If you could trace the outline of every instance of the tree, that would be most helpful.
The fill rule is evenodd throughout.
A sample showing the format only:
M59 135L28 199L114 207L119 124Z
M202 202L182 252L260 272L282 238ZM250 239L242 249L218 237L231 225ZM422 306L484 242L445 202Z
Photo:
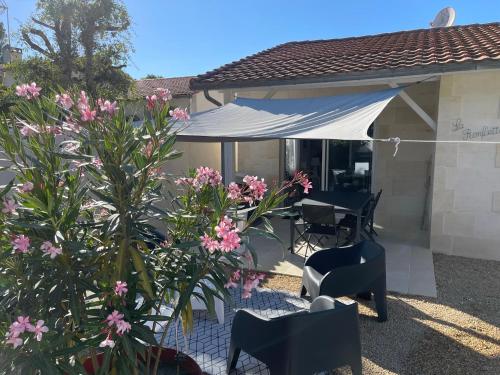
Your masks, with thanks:
M126 93L131 80L122 71L126 64L130 47L128 40L128 30L130 26L130 19L126 8L121 0L38 0L36 12L28 23L22 27L21 32L22 39L26 44L37 56L54 65L53 71L58 71L59 77L58 84L66 88L82 84L89 93L97 95L98 88L104 83L104 87L118 87L120 93ZM110 79L112 81L102 82L97 80ZM119 85L112 80L119 78ZM103 75L104 69L111 70Z
M164 77L157 75L153 74L149 74L147 75L143 78L141 79L159 79L164 78Z

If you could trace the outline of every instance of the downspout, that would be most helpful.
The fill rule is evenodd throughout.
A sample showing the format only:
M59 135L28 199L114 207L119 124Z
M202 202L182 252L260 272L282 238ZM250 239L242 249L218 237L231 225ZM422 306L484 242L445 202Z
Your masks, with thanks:
M209 102L210 102L219 107L222 106L222 103L221 103L214 98L210 96L210 95L207 88L203 90L204 96Z
M230 181L226 181L228 180L226 174L226 142L221 142L221 168L223 180L224 184L228 185ZM221 107L223 103L221 103L214 98L210 96L210 95L207 88L203 90L204 96L209 102L210 102L219 107Z

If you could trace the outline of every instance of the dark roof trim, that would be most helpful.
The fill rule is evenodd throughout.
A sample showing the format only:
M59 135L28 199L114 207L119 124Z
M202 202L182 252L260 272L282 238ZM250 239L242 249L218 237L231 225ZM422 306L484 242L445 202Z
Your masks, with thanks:
M280 80L248 80L200 83L195 80L191 80L190 85L191 90L212 89L227 89L270 86L278 86L300 84L309 84L331 82L337 82L357 80L362 80L386 78L393 78L407 76L429 74L440 74L467 71L472 71L490 69L500 69L500 60L494 59L486 59L479 62L471 62L440 64L429 65L421 67L417 67L396 69L387 69L361 72L337 73L331 76L327 76L295 78Z

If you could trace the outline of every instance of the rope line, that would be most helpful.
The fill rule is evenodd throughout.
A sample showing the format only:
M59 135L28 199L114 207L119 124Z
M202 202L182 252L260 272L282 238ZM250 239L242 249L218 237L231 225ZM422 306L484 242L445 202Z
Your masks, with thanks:
M399 151L399 147L400 143L439 143L450 144L454 143L461 144L493 144L495 145L500 144L500 141L484 141L462 140L432 140L410 139L402 139L398 137L392 137L388 138L373 138L372 141L382 142L387 143L393 143L395 148L393 155L394 158Z

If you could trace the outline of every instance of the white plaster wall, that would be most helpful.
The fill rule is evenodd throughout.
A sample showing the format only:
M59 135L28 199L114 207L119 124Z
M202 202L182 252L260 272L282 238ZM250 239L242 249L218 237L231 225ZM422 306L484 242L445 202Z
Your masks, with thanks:
M500 260L500 146L492 144L441 144L436 145L432 210L431 247L433 251L463 256ZM485 127L500 127L500 71L466 73L444 76L441 83L437 140L464 140L464 130L454 131L452 125L460 118L465 127L475 131ZM483 137L483 141L500 141L500 134ZM481 141L481 137L473 139Z

